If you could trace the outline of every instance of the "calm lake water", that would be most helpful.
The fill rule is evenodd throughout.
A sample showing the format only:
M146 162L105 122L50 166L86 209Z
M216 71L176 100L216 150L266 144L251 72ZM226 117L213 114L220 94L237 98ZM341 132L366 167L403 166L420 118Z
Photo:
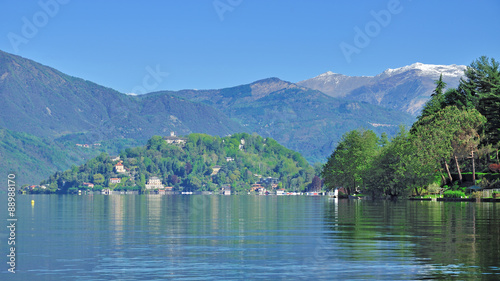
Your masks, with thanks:
M304 280L366 280L473 279L500 280L500 205L492 203L475 203L337 200L325 197L285 196L213 196L191 195L155 196L137 195L90 195L77 196L39 195L33 196L21 195L17 197L16 262L16 274L7 273L7 231L3 230L0 237L4 259L1 280L219 280L227 279ZM0 206L7 213L6 200Z

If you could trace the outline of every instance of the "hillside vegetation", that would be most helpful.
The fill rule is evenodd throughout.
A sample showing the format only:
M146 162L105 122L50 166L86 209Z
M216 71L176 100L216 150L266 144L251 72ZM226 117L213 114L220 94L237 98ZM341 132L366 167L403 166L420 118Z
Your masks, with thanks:
M18 132L0 128L0 156L2 160L2 165L0 165L1 174L16 173L17 183L20 185L38 182L42 179L46 178L58 170L63 170L74 165L80 164L84 161L93 158L103 152L117 153L122 149L126 147L138 145L137 141L130 139L117 139L101 142L96 145L91 144L87 147L79 146L75 146L75 139L83 145L87 139L84 134L72 136L70 141L63 138L56 140L52 140L45 137L38 137L28 133Z
M155 136L148 140L146 146L125 149L120 154L118 159L103 153L80 166L74 166L67 171L55 173L48 179L39 183L47 189L38 189L33 192L54 192L63 193L74 192L78 189L89 189L88 182L94 185L93 190L108 188L116 190L146 190L146 185L153 177L158 177L164 185L173 187L173 190L184 191L214 191L229 184L234 191L245 191L250 190L253 184L269 177L275 178L277 186L273 188L285 188L289 190L304 190L312 183L314 176L314 170L300 154L284 147L272 139L244 133L241 133L226 137L211 136L203 134L191 134L184 138L171 138L179 142L169 143L163 137ZM116 164L124 166L125 172L117 172ZM120 179L120 183L112 183L112 179Z

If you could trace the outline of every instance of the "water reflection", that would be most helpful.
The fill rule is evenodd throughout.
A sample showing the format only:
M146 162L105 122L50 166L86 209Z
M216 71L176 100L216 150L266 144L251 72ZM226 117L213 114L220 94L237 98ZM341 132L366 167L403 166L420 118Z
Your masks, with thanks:
M435 278L439 279L452 277L465 278L480 278L486 274L500 274L497 266L500 264L499 256L500 220L498 208L492 203L476 203L426 202L404 201L400 202L382 201L357 201L341 200L336 204L327 203L325 217L332 232L332 239L338 239L337 243L341 244L345 254L339 254L338 258L351 261L356 260L365 262L373 260L385 261L386 257L390 259L392 263L386 263L391 266L404 265L404 260L410 260L419 266L411 274L421 275L420 278ZM408 269L413 267L405 265Z
M287 196L169 196L100 195L96 196L37 196L35 207L30 206L31 196L21 197L18 215L22 222L18 233L20 244L18 249L21 274L15 276L21 280L92 280L213 279L284 279L322 280L368 279L391 280L440 279L498 279L500 271L500 209L493 203L457 203L439 202L335 200L325 197Z

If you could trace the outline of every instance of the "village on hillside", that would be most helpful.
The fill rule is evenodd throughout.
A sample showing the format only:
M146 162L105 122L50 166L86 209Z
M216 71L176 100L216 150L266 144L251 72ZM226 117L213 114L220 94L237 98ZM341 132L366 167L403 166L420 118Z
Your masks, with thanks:
M84 194L102 194L106 195L117 194L154 194L163 195L186 194L200 194L209 195L213 194L230 195L234 194L277 195L327 195L319 190L308 192L287 191L285 188L281 188L281 183L279 178L273 177L267 177L257 174L252 174L257 179L246 192L235 192L230 184L221 184L217 191L186 191L164 183L160 174L150 176L147 180L142 191L137 188L134 190L122 190L118 187L128 181L136 187L135 181L138 174L135 168L127 167L119 155L117 156L110 156L113 166L113 171L112 175L107 182L102 184L103 188L95 188L97 184L90 182L83 182L77 190L71 193ZM186 144L187 138L178 136L172 131L169 136L164 136L163 139L167 144L177 146L183 148ZM22 187L20 193L46 193L49 187L46 183L38 185L27 185ZM211 166L211 177L217 176L223 167L219 165ZM89 145L83 144L75 144L79 147L88 148L100 144ZM241 139L238 149L242 150L245 145L245 140ZM235 161L235 157L225 157L225 163Z

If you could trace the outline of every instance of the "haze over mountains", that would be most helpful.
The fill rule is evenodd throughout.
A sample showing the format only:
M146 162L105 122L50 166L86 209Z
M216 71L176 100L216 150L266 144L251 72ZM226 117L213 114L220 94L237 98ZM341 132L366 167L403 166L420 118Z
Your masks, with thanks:
M434 88L434 82L441 71L449 87L457 86L462 66L432 66L417 64L393 70L388 70L374 77L351 77L329 72L298 83L293 83L274 78L268 78L248 84L222 89L206 90L163 91L137 96L127 95L82 79L69 76L54 69L24 58L0 51L0 94L5 108L0 113L1 140L0 157L9 159L10 167L2 167L2 173L12 169L37 171L28 176L29 180L41 179L63 166L83 163L85 157L89 157L101 151L114 151L127 145L142 143L153 135L169 135L171 131L181 135L192 133L203 133L223 136L238 132L256 133L266 137L271 137L287 147L303 154L310 162L323 161L333 150L340 137L347 131L361 127L373 130L378 133L386 132L390 135L396 132L399 124L410 125ZM106 142L106 146L98 151L85 151L81 153L74 149L77 143L95 143ZM49 154L58 154L57 161L50 160ZM17 150L10 149L6 144L7 139ZM33 169L43 164L45 169Z

